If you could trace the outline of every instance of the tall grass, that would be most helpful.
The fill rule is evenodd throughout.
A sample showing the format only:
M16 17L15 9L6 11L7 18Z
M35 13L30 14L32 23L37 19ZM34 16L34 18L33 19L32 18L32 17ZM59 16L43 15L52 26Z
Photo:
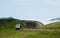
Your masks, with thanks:
M39 30L6 30L8 29L0 31L0 38L60 38L60 31L51 31Z

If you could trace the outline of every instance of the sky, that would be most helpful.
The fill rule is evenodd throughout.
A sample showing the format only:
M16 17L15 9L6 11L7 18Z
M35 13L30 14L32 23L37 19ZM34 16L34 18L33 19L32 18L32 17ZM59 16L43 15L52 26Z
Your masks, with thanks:
M0 0L0 18L5 17L12 17L23 20L33 20L42 21L43 23L47 23L47 19L48 20L52 18L55 18L60 17L60 0Z

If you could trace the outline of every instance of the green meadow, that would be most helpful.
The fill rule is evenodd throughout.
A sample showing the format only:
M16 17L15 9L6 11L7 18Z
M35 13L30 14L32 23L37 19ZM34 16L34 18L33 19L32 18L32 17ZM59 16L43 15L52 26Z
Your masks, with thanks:
M0 38L60 38L60 31L54 31L42 30L6 30L8 29L0 31Z
M45 25L43 25L43 23L41 27L40 25L38 29L33 29L29 30L30 28L29 27L27 28L29 29L23 30L28 27L25 26L23 26L23 28L19 30L16 30L15 26L17 22L22 23L23 22L23 21L10 18L11 19L5 19L7 18L3 19L0 19L0 38L60 38L60 22L57 22ZM40 24L41 26L41 23L39 23ZM23 25L24 24L22 24L22 25ZM44 29L45 29L45 30L44 31Z

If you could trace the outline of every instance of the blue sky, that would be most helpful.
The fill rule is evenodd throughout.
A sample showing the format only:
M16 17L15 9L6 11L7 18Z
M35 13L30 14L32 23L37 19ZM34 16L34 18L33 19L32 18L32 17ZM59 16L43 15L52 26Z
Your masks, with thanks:
M54 18L60 17L60 0L0 0L0 18L3 17L13 17L18 19L29 20L39 20L40 22L40 20L45 22L45 21L49 19Z

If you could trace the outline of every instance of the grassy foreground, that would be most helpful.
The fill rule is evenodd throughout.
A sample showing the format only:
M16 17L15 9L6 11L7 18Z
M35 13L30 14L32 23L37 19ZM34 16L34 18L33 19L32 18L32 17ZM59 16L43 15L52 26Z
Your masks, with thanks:
M60 31L52 31L40 30L1 30L0 33L0 38L60 38Z

